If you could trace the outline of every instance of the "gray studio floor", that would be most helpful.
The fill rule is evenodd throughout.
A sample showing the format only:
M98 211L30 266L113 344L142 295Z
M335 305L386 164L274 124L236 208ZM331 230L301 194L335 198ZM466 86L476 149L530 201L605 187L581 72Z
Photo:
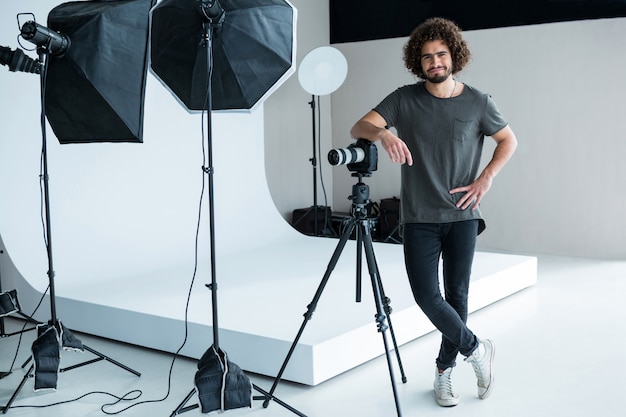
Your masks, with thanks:
M407 384L401 384L395 367L402 416L508 416L625 416L622 400L625 389L626 362L623 358L623 348L626 344L626 261L617 262L544 256L539 256L538 284L471 315L469 324L479 336L491 338L496 342L496 389L491 397L483 401L476 398L473 373L470 366L460 361L454 374L455 385L462 401L456 408L444 409L437 406L432 396L434 358L440 337L432 333L401 347L400 351L408 380ZM173 370L169 395L164 401L160 401L168 392L168 376L172 355L143 349L79 334L85 344L142 373L139 378L107 362L100 362L60 374L57 392L33 392L32 378L27 381L7 415L24 416L102 416L101 407L114 399L103 393L88 395L76 401L45 408L26 407L67 401L95 391L121 396L135 390L141 390L141 400L153 402L133 407L119 414L123 416L169 416L192 388L196 362L188 359L177 359ZM356 416L367 417L391 417L397 415L386 360L383 356L314 387L283 382L277 387L276 396L302 413L312 417ZM0 406L4 406L22 379L23 371L18 367L28 356L34 332L24 334L15 372L0 381ZM289 416L296 415L273 401L266 410L259 401L255 401L252 408L229 411L224 415ZM0 371L7 371L18 345L18 335L0 340ZM63 352L62 367L91 357L88 353ZM273 379L250 374L253 383L264 389L270 389ZM109 413L113 413L137 401L129 401L104 409ZM17 329L21 322L9 318L6 322L7 331ZM198 415L200 411L194 410L181 415ZM208 334L207 347L212 343Z

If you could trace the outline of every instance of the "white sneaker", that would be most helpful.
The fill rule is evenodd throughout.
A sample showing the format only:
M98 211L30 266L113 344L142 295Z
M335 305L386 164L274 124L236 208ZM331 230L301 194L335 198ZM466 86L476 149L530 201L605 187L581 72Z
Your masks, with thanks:
M464 360L471 364L477 378L478 392L478 396L481 400L487 398L492 392L494 385L494 376L493 365L495 350L494 344L490 339L479 340L479 346Z
M451 381L451 373L453 368L449 367L443 373L436 369L436 374L434 384L434 390L437 403L443 407L449 407L456 406L459 402L459 396L453 392Z

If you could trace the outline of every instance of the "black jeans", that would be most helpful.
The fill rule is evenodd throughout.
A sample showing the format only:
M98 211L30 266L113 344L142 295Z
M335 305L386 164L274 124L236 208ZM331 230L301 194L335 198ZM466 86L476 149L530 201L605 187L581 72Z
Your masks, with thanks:
M410 284L415 300L425 314L442 334L442 341L440 351L436 361L438 368L442 370L455 366L458 353L468 356L478 345L478 340L466 325L468 313L468 292L478 227L478 220L438 224L410 223L404 225L403 235L405 262ZM443 277L445 300L442 296L439 279L439 260L441 256L443 267Z

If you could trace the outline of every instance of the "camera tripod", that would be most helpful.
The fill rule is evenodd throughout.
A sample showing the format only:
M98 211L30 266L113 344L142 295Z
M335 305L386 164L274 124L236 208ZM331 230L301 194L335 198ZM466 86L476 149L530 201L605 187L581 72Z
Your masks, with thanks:
M362 252L364 248L376 306L376 312L375 319L378 330L382 335L397 413L398 417L402 417L386 331L389 328L403 382L407 381L403 368L390 317L391 310L389 298L385 296L376 261L372 241L370 219L367 218L366 206L369 201L369 187L362 182L362 177L371 175L359 172L351 174L358 177L358 182L352 187L352 195L348 198L352 199L351 217L347 222L338 244L331 258L324 275L310 304L304 316L304 320L279 371L269 392L262 396L254 397L255 400L264 400L263 407L267 408L270 401L275 398L273 394L304 331L307 324L311 319L324 289L340 257L345 246L353 231L355 232L357 247L357 296L356 301L360 303ZM293 408L289 409L301 417L307 417Z

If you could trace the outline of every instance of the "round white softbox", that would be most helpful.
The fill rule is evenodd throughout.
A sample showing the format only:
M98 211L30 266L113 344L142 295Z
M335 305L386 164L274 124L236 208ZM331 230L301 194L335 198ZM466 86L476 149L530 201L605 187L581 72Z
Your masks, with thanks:
M299 81L304 90L313 95L326 95L331 93L338 89L345 80L347 73L347 62L343 54L335 48L328 46L323 46L315 49L308 53L302 61L299 67L298 74Z

